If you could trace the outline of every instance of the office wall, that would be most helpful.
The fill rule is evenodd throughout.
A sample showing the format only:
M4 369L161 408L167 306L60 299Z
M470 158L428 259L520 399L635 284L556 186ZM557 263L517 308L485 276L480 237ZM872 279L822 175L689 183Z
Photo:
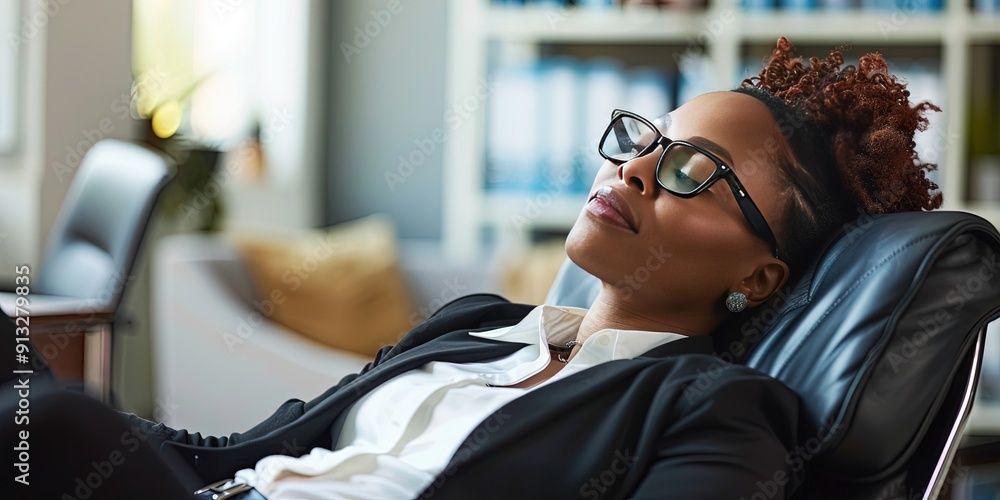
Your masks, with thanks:
M377 212L387 213L396 224L400 237L437 239L441 236L442 148L434 139L434 130L444 128L446 0L397 1L372 0L355 2L333 2L330 9L329 46L329 102L326 169L326 200L325 223L333 224ZM400 156L417 160L401 166Z
M18 135L15 149L0 156L0 223L0 276L12 278L14 265L35 262L39 251L39 201L43 159L45 92L44 83L46 60L47 23L24 25L20 18L17 22L17 40L15 44L5 43L3 49L15 52L20 64L21 73L18 78ZM39 6L23 1L20 6L20 17L44 19L35 15Z
M87 2L51 2L60 8L48 21L45 73L44 149L39 228L42 235L46 235L53 222L78 165L80 154L102 138L134 139L138 137L138 128L127 112L132 80L131 57L131 0L99 0Z

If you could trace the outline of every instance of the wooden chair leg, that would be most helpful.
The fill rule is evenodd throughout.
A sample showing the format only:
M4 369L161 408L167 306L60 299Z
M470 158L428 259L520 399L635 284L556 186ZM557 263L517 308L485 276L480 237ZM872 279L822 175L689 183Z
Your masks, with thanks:
M84 379L85 391L90 395L107 404L111 405L111 383L113 327L111 323L104 323L95 328L86 332L84 347Z

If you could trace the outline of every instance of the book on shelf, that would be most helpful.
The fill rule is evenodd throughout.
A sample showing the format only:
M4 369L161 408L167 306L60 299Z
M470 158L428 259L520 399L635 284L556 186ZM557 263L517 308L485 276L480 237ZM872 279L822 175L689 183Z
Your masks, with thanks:
M580 109L583 127L579 132L579 138L583 140L578 147L577 162L575 170L575 185L578 190L589 187L603 161L597 150L599 139L607 127L613 110L627 106L627 84L624 67L614 59L592 59L585 67L583 86L583 101Z
M485 149L486 164L485 181L487 187L504 190L529 190L539 182L538 173L541 162L539 155L541 148L540 140L541 130L538 67L526 65L506 65L495 69L491 80L496 88L488 103Z
M627 109L653 119L670 111L673 106L672 76L660 68L648 66L627 67L615 59L599 58L583 60L562 56L545 58L531 64L502 65L491 69L497 90L487 105L487 121L485 141L485 190L496 192L544 192L569 195L588 191L603 160L597 150L598 141L609 123L613 109Z
M580 8L599 9L606 9L612 7L617 3L613 0L574 0L574 5Z
M829 11L847 11L858 8L859 4L858 0L819 0L819 4L818 9Z
M709 61L704 57L689 57L685 56L678 60L677 95L676 106L682 105L697 96L711 90L715 90L711 83Z
M673 109L670 93L671 86L666 73L656 68L650 67L637 67L630 71L627 78L628 85L627 92L627 105L626 109L652 119L660 116Z
M937 59L923 58L915 59L896 57L887 59L890 73L906 83L911 106L927 100L942 109L948 108L945 98L941 69L941 62ZM943 112L928 111L925 115L928 120L928 127L923 131L918 131L914 136L915 149L923 162L938 164L937 170L930 172L928 177L941 187L944 178L943 171L946 167L945 162L946 153L954 139L945 128L948 124Z
M907 14L942 12L944 4L942 0L737 0L737 6L747 12L766 12L783 11L798 12L852 10L884 12L889 11L901 11ZM561 8L598 9L608 9L614 7L652 7L672 9L697 9L706 7L705 0L491 0L491 5L503 7L526 7L535 6ZM994 13L1000 11L1000 0L972 0L972 9L977 12Z
M979 13L996 14L1000 13L1000 0L973 0L973 10Z
M629 8L638 6L671 9L692 9L705 8L706 0L491 0L491 5L503 7L535 7L576 8L581 9L604 10L617 7Z
M542 152L546 170L541 179L542 184L548 186L550 191L560 192L575 189L574 162L574 150L577 146L578 122L575 112L580 106L582 99L580 88L581 75L578 62L574 59L566 57L545 59L541 63L540 85L543 87L542 94L543 111L540 117L543 123Z
M860 8L864 11L874 11L878 12L893 11L901 11L907 14L914 14L940 12L943 8L943 4L942 0L860 0Z
M777 0L739 0L738 5L744 10L748 12L767 12L775 10L777 6Z
M985 203L1000 203L1000 99L997 94L1000 87L1000 51L995 47L986 47L980 46L970 53L970 65L983 70L971 73L969 80L969 97L967 110L968 180L968 189L967 196L970 201Z
M816 0L780 0L779 4L781 9L788 11L808 11L817 10L821 4Z
M857 10L884 13L888 11L901 11L907 14L933 13L943 11L943 0L737 0L738 4L745 12L770 12L777 11L796 12ZM989 2L1000 2L1000 0L975 0Z

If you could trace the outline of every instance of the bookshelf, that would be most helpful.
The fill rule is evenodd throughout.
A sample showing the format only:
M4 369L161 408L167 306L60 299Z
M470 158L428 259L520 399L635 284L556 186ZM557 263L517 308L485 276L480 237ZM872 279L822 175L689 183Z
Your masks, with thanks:
M823 11L745 11L733 0L710 1L706 9L675 10L636 6L593 9L547 5L497 6L486 0L453 0L449 5L446 87L446 103L454 105L475 94L477 86L489 76L496 51L518 54L522 58L584 51L604 57L621 47L638 47L638 56L652 59L681 51L703 52L708 86L702 91L732 89L743 79L746 58L771 48L779 36L787 36L803 55L823 56L833 47L849 43L854 47L844 56L855 59L869 48L880 49L886 57L923 55L937 61L942 88L939 105L944 109L934 131L940 169L938 180L945 199L943 209L975 212L1000 227L1000 202L969 200L969 168L970 58L974 50L1000 52L1000 15L975 12L969 2L946 1L941 11L926 13L907 12L900 9L879 11L849 10ZM481 111L455 126L444 145L443 243L450 257L465 260L483 251L486 245L506 247L529 245L533 231L567 231L581 211L585 194L558 188L519 192L486 190L486 116ZM996 94L1000 88L995 80L992 91ZM1000 148L1000 137L993 138Z

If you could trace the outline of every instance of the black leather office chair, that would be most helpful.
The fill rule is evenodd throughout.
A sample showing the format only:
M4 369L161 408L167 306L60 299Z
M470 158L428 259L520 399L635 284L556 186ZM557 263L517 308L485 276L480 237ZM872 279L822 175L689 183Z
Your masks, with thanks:
M969 213L940 211L890 214L859 219L829 244L806 273L768 303L734 317L713 334L720 356L731 357L783 381L800 395L804 409L801 446L788 457L805 468L806 480L792 498L883 499L936 497L943 485L954 479L950 467L972 404L979 373L987 323L1000 316L1000 235L990 223ZM546 303L589 307L599 288L599 282L567 260Z
M175 173L174 167L165 156L141 145L115 140L102 140L91 147L81 162L48 237L42 259L38 266L30 266L29 300L31 335L84 332L84 381L85 389L109 403L113 329L116 314L127 286L132 277L130 273L155 203L163 188ZM0 296L0 308L10 317L16 316L15 305L16 293L2 292Z

